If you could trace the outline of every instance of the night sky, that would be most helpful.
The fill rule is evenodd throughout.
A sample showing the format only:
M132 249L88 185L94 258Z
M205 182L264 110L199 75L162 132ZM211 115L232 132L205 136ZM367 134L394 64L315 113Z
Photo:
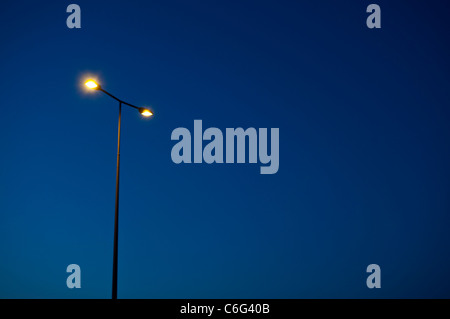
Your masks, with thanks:
M449 4L444 1L246 1L8 1L0 8L0 110L0 298L111 298L118 103L100 91L87 91L82 82L91 75L107 90L134 105L151 107L155 115L144 119L135 109L122 107L118 298L450 298L450 93ZM194 132L194 120L202 120L203 128L279 128L279 171L271 175L260 174L260 164L176 164L171 160L172 130L182 126ZM66 7L73 2L81 7L81 29L68 29ZM366 7L373 2L381 7L381 29L368 29ZM368 264L381 266L381 289L369 289L366 284ZM68 264L78 264L81 269L81 289L66 287Z

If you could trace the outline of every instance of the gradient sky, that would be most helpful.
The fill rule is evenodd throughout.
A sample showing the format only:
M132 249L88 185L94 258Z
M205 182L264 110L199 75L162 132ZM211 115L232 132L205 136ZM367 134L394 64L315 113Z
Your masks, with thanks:
M151 105L156 116L146 120L130 107L122 110L119 263L118 298L450 298L450 153L449 6L445 1L105 1L10 1L1 5L0 18L1 121L0 133L0 298L110 298L111 292L118 103L100 92L86 92L81 86L85 75L94 75L107 90L135 105ZM174 164L171 159L171 132L179 126L193 130L194 119L202 119L204 128L280 128L280 170L274 175L259 175L259 164ZM366 28L366 6L374 2L382 7L382 29ZM66 7L73 2L81 6L81 29L66 28ZM381 289L366 288L366 266L373 263L381 265ZM81 289L66 288L66 267L73 262L81 267Z

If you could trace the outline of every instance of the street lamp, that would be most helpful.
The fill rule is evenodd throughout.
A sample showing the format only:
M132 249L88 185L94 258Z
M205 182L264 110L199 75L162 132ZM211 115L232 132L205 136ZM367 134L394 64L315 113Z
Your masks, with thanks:
M90 89L98 90L103 92L119 102L118 130L118 140L117 157L116 180L115 212L114 235L114 242L113 265L113 274L112 295L112 299L117 299L117 281L118 259L118 224L119 202L119 178L120 156L120 147L121 125L121 112L122 104L124 104L134 108L138 110L143 116L148 117L152 116L153 114L150 110L142 107L138 107L119 99L108 92L101 87L98 83L93 80L89 80L84 83Z

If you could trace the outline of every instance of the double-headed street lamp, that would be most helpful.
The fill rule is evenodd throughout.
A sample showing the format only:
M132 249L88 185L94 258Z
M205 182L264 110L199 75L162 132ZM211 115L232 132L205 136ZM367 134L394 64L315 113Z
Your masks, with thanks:
M114 238L113 268L112 299L117 299L117 286L118 252L118 223L119 201L119 178L120 156L120 147L121 125L121 112L122 104L124 104L134 108L138 110L143 116L148 117L152 116L153 114L150 110L142 107L138 107L119 99L103 89L99 84L92 80L89 80L84 83L88 88L101 91L113 98L119 102L118 132L117 164L116 173L116 186L115 209Z

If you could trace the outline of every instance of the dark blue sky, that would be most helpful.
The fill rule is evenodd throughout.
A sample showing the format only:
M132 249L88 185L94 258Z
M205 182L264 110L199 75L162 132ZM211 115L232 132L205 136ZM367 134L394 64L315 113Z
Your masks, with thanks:
M119 263L119 298L450 298L450 236L450 124L449 6L443 1L376 1L382 9L382 29L366 28L366 6L375 1L75 1L8 2L2 5L0 16L1 123L0 128L0 298L110 298L111 290L118 103L99 92L85 92L81 82L87 74L95 75L106 89L135 105L151 105L156 116L145 120L131 107L122 110ZM171 159L171 132L179 126L193 130L194 119L202 119L204 128L280 128L280 170L274 175L259 175L259 164L174 164ZM373 263L380 264L382 289L366 288L366 266ZM71 2L81 6L81 29L66 28L66 8ZM81 266L81 289L66 288L66 266L73 263Z

